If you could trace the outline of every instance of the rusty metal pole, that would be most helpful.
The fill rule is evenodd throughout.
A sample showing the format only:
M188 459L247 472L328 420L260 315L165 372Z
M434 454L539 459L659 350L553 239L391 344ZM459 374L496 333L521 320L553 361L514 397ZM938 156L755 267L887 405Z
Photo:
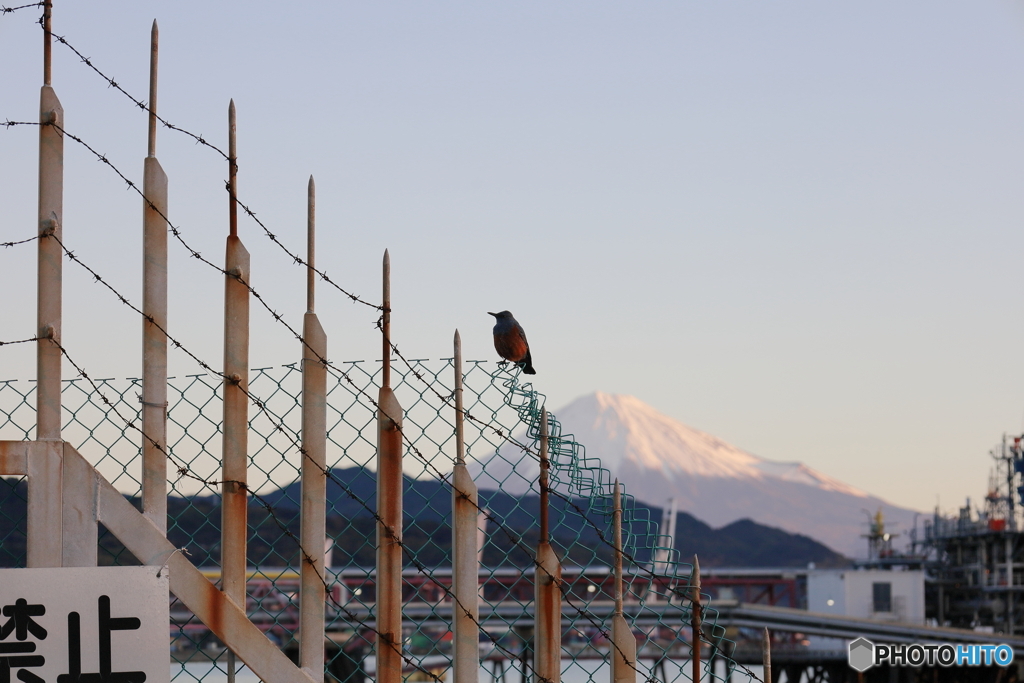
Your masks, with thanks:
M691 576L691 587L692 611L691 619L692 639L692 671L691 675L693 683L699 683L701 676L701 645L702 623L702 611L700 591L701 587L700 571L698 558L694 554L693 561L693 568Z
M478 634L479 612L478 596L479 578L477 517L479 508L477 487L468 471L465 461L462 348L460 335L457 329L454 337L455 409L456 461L453 471L452 502L453 508L453 590L455 601L453 605L454 661L454 683L476 683L479 678L480 663Z
M38 244L37 297L37 419L36 440L58 442L61 438L61 376L62 300L62 250L57 240L62 238L63 167L63 133L64 111L51 85L51 31L52 1L46 0L44 6L44 81L40 95L40 121L37 231L40 236ZM27 527L27 567L58 567L62 565L62 525L61 492L62 488L61 445L53 442L45 453L34 454L29 466L30 473Z
M484 549L487 539L488 521L489 509L481 507L478 511L477 518L477 546L478 550L477 559L477 564L482 567L483 563ZM483 584L480 584L479 599L483 599Z
M772 683L771 660L771 648L770 635L768 629L765 627L763 634L762 654L763 660L763 677L764 683Z
M143 329L142 438L143 469L142 488L143 512L165 535L167 522L166 429L167 403L167 339L163 330L167 330L167 293L168 257L167 236L168 180L156 156L158 25L154 19L151 34L148 154L144 161L143 270Z
M490 512L487 508L479 507L477 513L477 521L476 540L477 554L476 563L478 567L483 568L484 550L487 541L488 519ZM484 599L484 586L481 581L478 585L478 591L477 598L478 604L482 604Z
M402 409L390 386L391 332L390 260L389 253L385 250L383 262L383 313L381 322L383 358L382 381L378 401L377 503L379 517L377 527L376 620L378 639L376 650L377 664L377 683L402 683L402 622L401 618L402 576L402 448Z
M249 308L250 256L237 234L237 166L235 106L232 99L229 106L229 235L226 243L224 381L224 413L222 471L222 536L221 551L222 591L244 611L246 603L247 479L248 389L249 341ZM228 663L228 682L235 683L235 654L229 650Z
M623 558L621 489L617 478L614 485L613 531L615 550L614 577L614 592L615 606L612 621L612 654L611 683L636 683L636 641L623 613Z
M307 311L304 317L303 338L302 438L303 456L301 466L301 544L307 557L303 558L300 574L300 666L318 681L323 677L325 657L325 561L327 469L326 460L327 418L327 368L323 361L328 356L326 335L315 312L315 183L311 175L308 186L307 223Z
M535 669L540 682L559 683L561 659L561 569L559 560L550 543L549 508L549 440L548 417L546 409L542 408L541 415L539 490L540 488L540 531L537 549L537 566L535 570L535 640L536 644Z

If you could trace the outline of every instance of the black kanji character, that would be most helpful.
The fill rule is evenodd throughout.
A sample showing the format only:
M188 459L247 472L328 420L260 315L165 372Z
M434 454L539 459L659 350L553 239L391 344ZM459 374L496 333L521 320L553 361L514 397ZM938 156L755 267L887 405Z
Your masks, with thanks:
M28 633L32 633L38 640L44 640L48 632L31 618L45 614L45 607L41 605L31 605L23 598L19 598L14 605L3 606L3 615L9 617L8 621L0 627L0 640L6 639L13 629L17 641L23 641L27 639Z
M37 644L33 642L11 642L9 643L0 643L0 683L11 683L11 670L18 669L17 678L26 683L43 683L43 679L31 672L26 670L26 668L42 666L45 662L44 656L38 655L24 656L28 653L34 652Z
M2 612L8 619L0 628L0 640L4 640L13 632L15 636L15 642L0 643L0 683L11 683L11 671L17 669L17 678L26 683L44 683L42 678L25 669L42 666L46 659L40 655L29 655L36 650L36 642L17 642L26 640L30 634L42 641L47 637L47 631L32 618L45 614L45 607L41 605L29 605L26 599L20 598L12 605L4 606Z
M110 596L103 595L98 598L99 664L100 671L96 673L81 673L81 635L80 616L78 612L69 612L68 617L68 649L69 673L57 675L57 683L144 683L146 676L145 672L140 671L118 672L112 671L111 642L111 632L117 630L135 630L140 628L142 622L136 617L110 617Z
M0 643L0 683L10 683L10 671L17 668L17 679L26 683L44 683L42 679L26 669L33 667L41 667L46 663L46 659L40 654L34 654L26 656L28 652L36 652L36 643Z

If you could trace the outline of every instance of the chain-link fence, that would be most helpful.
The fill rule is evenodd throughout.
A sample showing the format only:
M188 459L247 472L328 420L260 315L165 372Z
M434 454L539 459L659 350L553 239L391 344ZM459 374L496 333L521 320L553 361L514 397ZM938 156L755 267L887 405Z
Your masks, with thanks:
M466 455L481 492L480 648L483 680L526 681L532 678L533 590L539 497L537 446L543 397L513 374L478 360L465 363ZM451 473L455 452L452 361L414 361L394 370L393 388L405 409L403 634L409 680L428 680L449 670L451 647L451 487L444 478ZM353 362L339 365L329 381L327 538L329 595L327 608L328 674L342 683L358 683L374 674L374 613L376 412L363 398L377 389L381 363ZM288 653L297 650L299 565L299 439L301 372L296 365L253 370L249 387L265 408L251 410L248 483L253 494L249 512L247 609L253 621ZM574 683L607 679L612 593L611 476L550 416L551 540L563 564L563 681ZM169 379L168 438L171 456L168 537L216 582L219 575L220 515L221 381L204 373ZM624 496L625 613L638 640L637 680L688 681L691 644L689 586L690 566L677 562L667 538L659 537L650 509ZM117 487L138 504L141 458L137 433L126 429L104 400L129 419L139 418L141 380L96 380L97 390L77 379L63 383L64 436ZM223 678L224 646L180 603L171 598L171 676L180 683ZM0 489L0 566L25 566L25 483L10 477ZM30 439L34 431L34 382L0 381L0 439ZM706 675L719 677L733 673L729 642L712 609L704 608ZM100 563L132 564L137 562L115 538L100 529Z

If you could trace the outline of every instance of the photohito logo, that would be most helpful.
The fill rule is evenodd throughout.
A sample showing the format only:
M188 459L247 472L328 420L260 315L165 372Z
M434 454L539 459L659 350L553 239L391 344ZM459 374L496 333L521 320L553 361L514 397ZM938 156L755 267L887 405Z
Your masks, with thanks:
M848 648L848 659L850 667L859 672L865 671L873 666L887 664L891 666L932 666L936 665L944 667L963 666L1008 666L1013 662L1014 654L1012 647L1005 644L962 644L936 643L922 644L918 643L904 644L878 644L861 637L850 642Z
M874 644L870 641L862 637L860 637L850 643L848 653L849 666L859 672L863 672L872 666L874 662Z

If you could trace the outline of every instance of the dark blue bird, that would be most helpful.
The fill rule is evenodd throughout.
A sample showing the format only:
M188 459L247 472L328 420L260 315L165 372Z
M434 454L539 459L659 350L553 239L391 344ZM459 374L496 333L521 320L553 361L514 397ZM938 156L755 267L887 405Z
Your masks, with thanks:
M523 373L532 375L537 373L532 365L532 357L524 330L508 310L497 313L488 312L497 319L493 331L495 349L502 358L513 363L523 369Z

